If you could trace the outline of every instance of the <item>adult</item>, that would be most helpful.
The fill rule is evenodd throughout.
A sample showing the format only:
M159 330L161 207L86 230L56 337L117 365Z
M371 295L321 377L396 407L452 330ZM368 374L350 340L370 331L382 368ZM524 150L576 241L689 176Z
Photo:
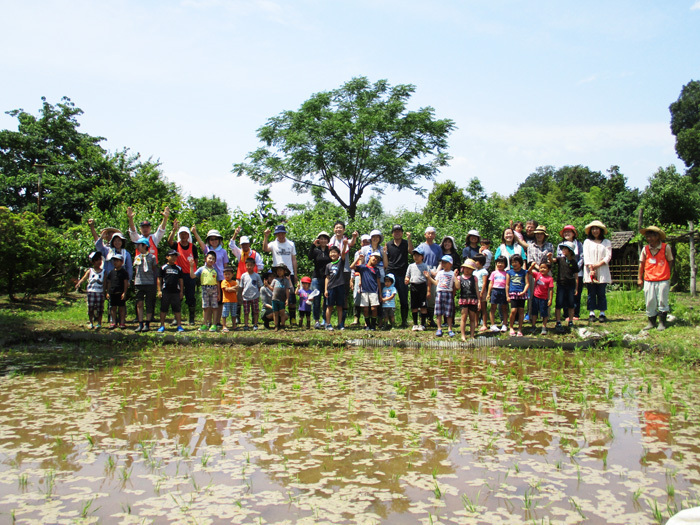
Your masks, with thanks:
M534 231L535 242L528 244L527 255L527 261L528 265L533 263L539 266L540 263L547 262L553 255L554 249L552 243L547 241L548 235L545 226L539 225ZM534 268L538 271L539 271L539 268Z
M314 268L311 283L311 289L319 293L313 298L312 309L312 313L315 323L315 329L320 329L324 327L325 323L322 313L326 312L325 284L326 278L325 273L326 267L331 261L328 244L330 241L330 236L326 231L321 231L310 246L308 254L309 259L313 262ZM322 297L323 299L323 308L322 305ZM342 322L341 318L338 323Z
M666 322L669 311L669 296L671 272L674 262L671 246L665 243L666 235L664 231L654 225L647 228L641 229L640 233L644 235L648 244L643 248L640 260L638 274L638 285L644 287L644 291L648 323L643 330L649 330L654 328L658 314L658 331L666 330Z
M190 229L181 225L177 219L173 223L173 228L169 236L167 241L170 248L178 253L176 264L182 271L182 275L185 300L189 311L189 325L194 325L195 321L196 301L196 279L192 279L189 274L190 268L190 260L194 260L196 268L198 267L199 251L197 246L193 241ZM176 319L172 323L177 324Z
M425 241L418 246L423 249L424 257L423 262L428 266L429 270L436 270L443 255L441 247L435 243L436 233L436 229L429 225L424 232ZM434 314L436 291L436 286L430 283L430 295L427 299L428 317L428 325L435 328Z
M510 259L513 255L517 254L526 259L527 253L520 244L518 244L515 234L512 228L509 227L504 229L502 234L501 243L494 255L494 260L501 256L505 257L508 262L504 271L510 270Z
M284 263L290 272L290 278L293 289L296 289L298 272L297 267L297 256L295 244L287 238L287 231L285 225L277 225L274 230L275 240L268 243L271 231L268 227L264 232L263 247L263 251L272 253L273 262L273 266L278 266ZM290 326L294 325L296 318L296 294L290 294L288 302L288 308L290 320Z
M237 281L242 275L242 274L247 272L245 264L246 260L251 256L255 261L254 273L260 273L264 269L264 263L261 254L251 248L251 242L249 236L241 236L240 241L240 248L236 243L236 239L241 230L239 225L235 230L229 242L229 248L238 261L237 266L236 277Z
M125 248L126 238L117 228L106 228L101 231L100 235L96 232L94 219L90 218L88 223L95 242L95 250L103 254L105 277L114 267L112 259L116 254L122 255L123 265L127 272L130 282L133 277L133 267L131 255Z
M601 221L595 220L585 226L585 232L588 238L583 242L584 274L583 279L588 291L588 298L589 322L596 322L595 310L599 311L598 321L603 323L607 320L606 313L607 307L606 288L611 281L609 265L612 255L612 246L610 240L604 238L608 230Z
M583 244L578 239L577 229L572 225L567 225L559 232L564 242L571 242L574 246L574 255L575 255L579 270L577 276L578 281L577 286L578 293L574 297L575 308L574 309L574 319L569 321L578 321L580 317L581 295L583 288ZM560 247L557 247L557 257L563 257L564 255Z
M480 244L481 239L480 235L478 231L473 229L467 233L465 243L465 248L462 250L461 259L465 261L469 259L473 259L474 256L481 253L481 249ZM455 268L459 268L461 266L455 266Z
M401 328L407 328L409 307L408 298L408 285L404 282L408 267L408 254L413 252L414 248L411 239L411 232L406 232L404 240L404 231L401 225L397 224L392 227L392 239L386 245L386 253L388 262L387 267L387 272L393 274L395 278L395 285L399 299L402 321Z
M454 237L450 236L445 236L440 244L443 255L448 255L452 257L453 261L452 267L456 272L460 270L462 259L461 255L457 251L457 246Z
M150 220L145 220L140 223L140 233L136 231L134 220L135 215L131 206L127 207L127 216L129 224L128 233L131 241L135 243L142 237L147 239L149 243L149 252L158 259L158 245L162 240L165 235L168 220L170 213L169 207L167 205L162 213L163 218L156 232L152 234L152 226ZM189 272L189 267L186 272Z

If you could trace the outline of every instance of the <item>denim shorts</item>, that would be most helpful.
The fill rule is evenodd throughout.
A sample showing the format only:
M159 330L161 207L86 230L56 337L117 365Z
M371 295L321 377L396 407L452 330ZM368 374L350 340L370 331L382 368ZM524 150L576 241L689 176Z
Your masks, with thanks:
M543 319L549 318L549 314L548 299L543 299L536 297L532 297L532 314L537 316Z
M568 309L575 308L575 293L576 285L565 285L559 284L557 287L555 308L559 309L563 308Z
M490 299L491 304L496 304L498 305L503 304L507 304L508 302L505 288L493 288L491 295L491 301Z
M238 316L238 303L234 302L224 302L222 312L222 317L226 318L230 316L230 317L234 318Z

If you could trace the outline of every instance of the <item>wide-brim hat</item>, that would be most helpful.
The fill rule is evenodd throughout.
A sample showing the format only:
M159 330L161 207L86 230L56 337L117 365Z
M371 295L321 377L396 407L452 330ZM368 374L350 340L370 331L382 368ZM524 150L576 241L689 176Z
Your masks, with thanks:
M569 249L574 253L576 252L575 248L576 248L574 243L570 241L563 241L565 242L561 242L558 246L560 250L563 246Z
M542 225L540 225L534 230L533 235L542 234L546 235L544 236L548 238L548 234L546 230L546 227Z
M661 241L665 241L666 237L666 233L662 230L656 226L649 226L649 227L641 229L639 232L640 234L645 235L649 232L653 232L658 234L660 238Z
M584 230L586 234L586 235L590 235L590 231L592 227L596 227L600 228L603 232L603 236L607 234L607 228L602 222L598 220L595 220L585 226Z
M218 238L222 241L223 241L223 237L219 231L215 229L212 229L207 232L207 237L206 235L205 241L209 241L209 238L214 237Z
M112 227L108 227L103 229L102 229L100 233L100 237L104 239L108 239L110 242L113 235L118 232L121 233L119 229L117 228Z
M330 242L331 237L326 231L322 231L317 235L317 239L319 239L322 237L326 237Z
M110 238L110 245L113 245L113 240L116 238L120 238L124 244L126 242L126 238L120 231L116 231Z
M565 225L559 233L562 238L564 233L567 230L569 230L573 232L574 233L574 237L577 238L578 236L578 234L576 228L572 225Z
M381 231L377 229L375 229L370 232L370 239L375 236L379 236L380 238L380 244L383 240L383 235Z
M271 269L273 273L279 268L280 268L284 269L285 273L285 275L290 275L291 273L289 269L286 265L285 263L279 263L277 264L272 266Z
M481 237L478 231L479 230L471 229L473 230L469 230L466 236L466 241L465 241L468 245L469 241L469 237L474 236L476 236L480 242L481 238Z
M474 270L477 270L475 261L471 259L468 259L462 263L461 267L465 267L470 268Z
M445 240L449 240L453 243L452 244L453 249L456 249L457 246L456 245L455 239L451 236L448 235L443 238L441 243L440 246L442 246Z

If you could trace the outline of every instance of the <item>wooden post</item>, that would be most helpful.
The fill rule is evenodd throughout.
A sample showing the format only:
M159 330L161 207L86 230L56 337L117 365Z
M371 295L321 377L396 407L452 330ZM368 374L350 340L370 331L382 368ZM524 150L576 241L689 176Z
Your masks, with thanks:
M692 297L696 297L696 267L695 260L694 221L690 220L689 223L689 253L690 275L690 292Z
M638 215L637 234L643 227L643 209L641 206L638 211ZM643 240L641 240L637 243L638 245L638 262L641 258L641 255L643 247Z

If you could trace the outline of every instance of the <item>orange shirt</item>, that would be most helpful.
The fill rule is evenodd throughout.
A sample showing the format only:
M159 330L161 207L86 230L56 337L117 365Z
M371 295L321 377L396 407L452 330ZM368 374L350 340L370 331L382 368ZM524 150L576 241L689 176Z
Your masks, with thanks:
M234 279L230 281L226 280L221 281L221 286L223 294L223 303L237 303L237 292L227 292L226 288L232 287L236 288L238 284L237 280Z
M666 257L666 249L667 245L662 242L659 251L653 256L648 245L644 247L644 280L654 282L670 280L670 264Z

